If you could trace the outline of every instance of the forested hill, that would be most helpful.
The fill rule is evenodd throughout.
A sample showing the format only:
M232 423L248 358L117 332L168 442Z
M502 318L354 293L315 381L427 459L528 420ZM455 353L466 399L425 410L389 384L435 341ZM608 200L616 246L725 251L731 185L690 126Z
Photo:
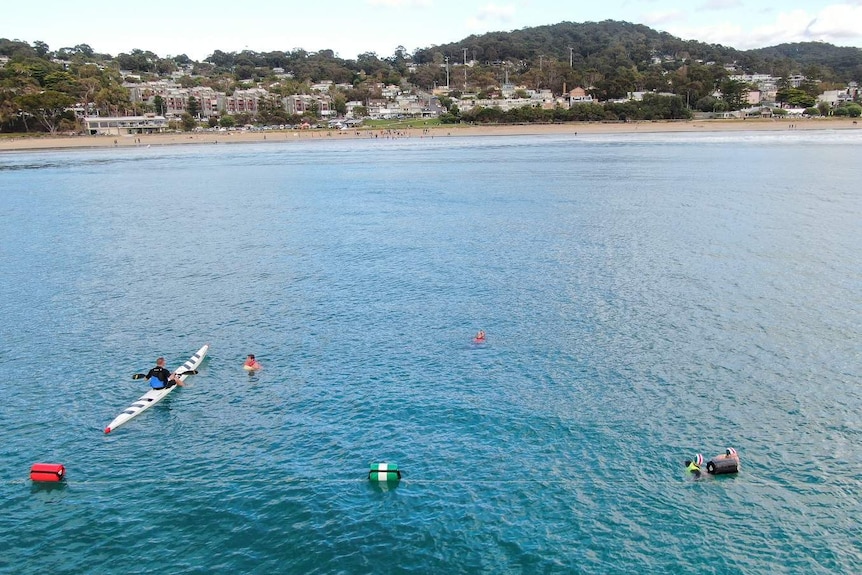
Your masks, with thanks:
M829 69L839 78L847 81L851 80L862 81L862 49L851 47L839 47L828 43L818 42L806 42L804 43L787 43L765 48L751 50L746 53L752 57L775 61L788 60L803 68L816 67L821 67Z
M642 25L616 21L576 23L567 22L512 31L470 36L458 42L419 49L411 54L399 46L391 56L363 52L354 59L341 58L331 50L252 51L226 52L216 49L202 62L192 61L186 54L164 57L144 49L114 55L97 53L87 44L52 49L44 41L25 42L0 38L0 132L30 131L38 117L47 131L76 129L75 118L68 110L74 106L103 115L138 115L158 110L155 101L133 101L131 85L170 78L183 88L206 87L226 95L249 88L263 88L274 98L313 93L315 83L331 81L335 110L346 110L346 103L383 98L382 85L409 85L425 91L449 85L452 98L471 93L483 100L502 93L501 84L560 94L583 87L594 100L605 102L625 98L634 91L676 95L673 111L659 117L680 117L679 110L718 111L722 105L737 111L745 102L746 83L729 76L741 73L772 74L786 87L788 78L799 73L807 78L791 93L786 90L775 97L799 107L810 107L824 90L844 90L850 81L862 82L862 50L821 43L788 44L750 51L678 38ZM256 120L278 124L288 123L284 106L268 105ZM630 112L613 113L617 118Z
M466 47L468 59L480 61L536 60L541 56L570 62L570 56L576 66L602 63L608 59L620 64L649 65L653 56L721 62L731 61L739 56L740 52L731 48L694 41L684 41L667 33L658 31L644 25L608 20L608 21L579 23L567 22L506 32L493 32L480 35L472 35L460 41L418 50L414 56L419 62L430 60L437 51L460 62Z
M783 44L775 47L744 51L725 46L681 39L643 25L607 20L609 21L579 23L567 22L506 32L496 32L470 36L460 41L418 50L413 57L419 63L447 57L453 62L461 62L467 48L467 59L480 62L527 61L562 62L583 73L592 70L608 75L623 66L644 72L660 58L666 71L676 69L680 61L697 60L719 64L736 64L741 72L766 73L779 77L800 73L829 82L862 81L862 49L849 47L839 47L826 43Z
M676 72L682 67L697 62L724 65L734 64L739 72L770 74L779 78L799 74L827 83L862 82L862 49L815 42L788 44L754 50L742 51L731 47L682 39L640 24L608 20L600 22L566 22L511 31L473 35L456 42L417 49L412 55L399 46L393 55L360 54L355 58L341 58L330 50L310 52L300 49L289 51L259 52L248 50L225 53L217 48L195 69L204 74L209 70L233 74L240 80L250 80L273 68L284 68L301 80L332 80L336 82L353 82L358 73L396 82L396 76L405 77L423 87L446 82L441 66L447 59L453 65L469 60L475 72L468 82L476 85L491 84L503 79L502 68L508 73L510 80L535 85L593 85L601 79L609 80L632 73L645 77ZM49 59L116 62L121 69L137 72L164 74L192 61L184 55L164 58L144 48L117 55L96 54L87 43L51 51L46 43L37 40L32 45L19 41L0 39L0 55L19 60L34 57ZM650 81L634 81L635 84L654 84L649 89L657 89L667 82L657 77ZM411 60L420 70L407 73Z

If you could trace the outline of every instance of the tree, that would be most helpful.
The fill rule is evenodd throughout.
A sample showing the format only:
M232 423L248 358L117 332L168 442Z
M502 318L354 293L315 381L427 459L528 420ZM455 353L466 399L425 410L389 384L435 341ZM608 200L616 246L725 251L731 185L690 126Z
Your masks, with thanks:
M220 50L215 50L215 52L203 61L211 63L218 68L227 69L232 68L236 54L232 52L230 53L226 53Z
M340 94L336 94L333 100L333 108L340 116L344 116L347 111L346 100L344 96Z
M160 59L155 64L156 68L156 72L161 76L169 74L177 69L177 64L175 60L169 59Z
M255 74L255 67L250 65L238 65L234 67L235 74L238 80L248 80L254 78Z
M64 71L57 71L49 73L44 79L44 86L47 90L51 90L65 93L71 96L76 97L83 95L84 91L84 87L71 73Z
M164 99L161 95L156 95L153 100L154 109L156 114L162 116L166 115L167 108L166 103Z
M219 118L219 125L224 128L230 128L235 126L236 122L234 117L230 115L224 115Z
M737 80L726 79L721 82L720 88L722 100L727 104L729 110L739 110L747 105L748 87L745 83Z
M38 57L43 58L49 53L49 45L42 41L36 41L32 43Z
M197 121L191 114L187 113L183 113L181 119L182 127L184 131L190 131L197 127Z
M712 96L705 96L705 97L698 99L694 105L694 108L702 112L712 112L716 110L716 105L719 101L718 99Z
M91 112L90 104L94 102L94 98L101 88L101 83L98 78L92 77L85 77L80 80L81 90L81 96L84 102L85 115L89 115Z
M38 93L19 96L16 100L23 112L33 117L52 134L55 133L60 122L66 115L66 110L75 104L75 99L66 94L49 90Z
M190 96L187 101L186 108L188 114L195 118L198 118L200 113L200 104L194 96Z
M77 53L79 53L88 58L93 57L94 53L93 49L87 44L78 44L72 49Z
M785 103L796 108L804 108L816 106L816 97L812 96L800 89L787 87L788 88L782 88L777 91L776 98L777 102Z
M111 84L107 87L102 87L95 96L94 101L97 106L106 115L114 114L119 115L121 107L124 110L130 106L129 94L126 89L118 85Z

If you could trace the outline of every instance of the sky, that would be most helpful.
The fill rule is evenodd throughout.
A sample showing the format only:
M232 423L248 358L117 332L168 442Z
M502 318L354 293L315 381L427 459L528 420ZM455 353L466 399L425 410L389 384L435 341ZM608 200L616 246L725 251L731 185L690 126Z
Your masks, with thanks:
M354 59L360 53L373 52L382 57L391 56L400 45L408 51L458 41L470 35L560 23L617 20L643 24L679 37L743 49L763 47L787 42L824 41L840 46L862 47L862 0L690 0L683 9L679 0L492 0L328 0L322 3L306 0L255 0L247 2L211 0L205 4L188 0L148 0L133 4L104 0L70 3L66 0L40 0L37 14L27 10L5 11L0 22L0 38L47 43L52 50L88 43L96 52L114 55L136 49L149 50L163 57L185 54L194 60L203 60L216 50L231 52L247 49L258 52L304 49L310 52L331 48L341 58Z

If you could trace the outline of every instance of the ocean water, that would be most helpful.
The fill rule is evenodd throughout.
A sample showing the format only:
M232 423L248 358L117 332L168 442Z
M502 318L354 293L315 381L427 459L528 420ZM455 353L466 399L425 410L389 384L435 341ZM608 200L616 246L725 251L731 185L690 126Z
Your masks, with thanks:
M862 131L808 133L437 138L198 146L2 154L0 163L0 573L106 574L203 573L587 573L829 574L862 572L862 391L860 373L862 330L862 205L858 161ZM146 389L131 378L163 355L176 367L206 342L211 354L185 387L108 436L105 425ZM681 463L701 451L707 459L729 446L741 454L741 473L693 481ZM63 462L69 476L61 487L31 484L28 469L35 462ZM395 461L405 473L400 484L369 484L368 465ZM254 353L265 368L251 376L240 368L247 353ZM489 334L482 345L470 340L480 328Z

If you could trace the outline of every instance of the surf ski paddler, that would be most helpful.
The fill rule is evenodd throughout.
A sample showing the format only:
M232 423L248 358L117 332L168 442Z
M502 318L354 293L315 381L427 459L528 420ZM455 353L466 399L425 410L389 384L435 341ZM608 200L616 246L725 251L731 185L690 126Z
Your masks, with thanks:
M162 389L176 385L184 386L180 380L176 378L176 374L170 372L164 367L165 361L163 357L159 357L156 361L156 366L149 371L146 375L146 378L152 389Z

